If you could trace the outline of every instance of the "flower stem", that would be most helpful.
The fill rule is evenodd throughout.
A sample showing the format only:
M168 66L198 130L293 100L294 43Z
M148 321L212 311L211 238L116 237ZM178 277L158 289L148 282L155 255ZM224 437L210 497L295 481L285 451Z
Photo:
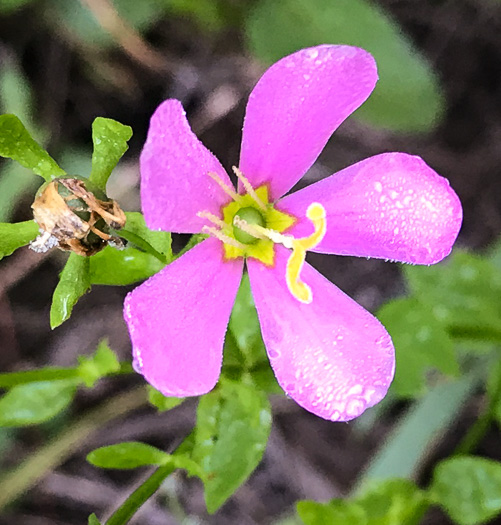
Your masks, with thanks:
M18 498L38 482L43 476L60 465L86 442L91 435L107 423L148 404L144 386L134 389L117 395L88 413L64 430L60 434L21 463L15 470L4 475L0 479L0 510Z
M155 472L142 483L109 518L104 525L122 525L126 524L143 504L156 492L163 482L176 468L172 463L158 468Z
M486 409L483 413L470 428L464 437L454 451L452 455L455 456L469 454L475 450L489 429L496 416L497 407L501 400L501 368L498 368L495 377L492 392Z
M0 373L0 388L11 388L17 385L33 382L62 380L80 378L79 366L71 368L45 368L34 370L15 372ZM106 375L111 376L133 373L132 365L128 362L122 362L118 371Z

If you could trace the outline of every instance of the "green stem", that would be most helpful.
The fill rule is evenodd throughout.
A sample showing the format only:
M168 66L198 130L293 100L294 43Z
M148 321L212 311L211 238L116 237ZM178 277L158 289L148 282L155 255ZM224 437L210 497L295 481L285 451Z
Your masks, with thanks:
M114 232L119 236L134 244L147 253L151 254L164 264L166 264L169 262L166 256L158 251L149 243L141 237L134 233L127 230L124 229Z
M74 367L72 368L47 368L18 372L10 372L0 374L0 388L11 388L17 385L33 382L62 380L78 378L80 377L79 367ZM110 376L133 373L132 365L128 362L122 362L118 371L107 374Z
M0 478L0 510L19 497L36 484L46 474L60 465L77 450L81 448L92 434L111 421L121 417L147 404L144 385L133 390L119 394L88 413L68 427L46 445L42 447L24 461L13 471L6 474Z
M478 446L489 429L496 417L497 406L501 401L501 373L498 373L496 377L493 392L490 397L489 402L485 411L469 429L464 437L454 451L452 455L455 456L468 454L474 451Z
M177 468L171 464L160 467L144 482L140 485L110 517L104 525L122 525L127 524L132 517L137 511L158 489L166 478Z

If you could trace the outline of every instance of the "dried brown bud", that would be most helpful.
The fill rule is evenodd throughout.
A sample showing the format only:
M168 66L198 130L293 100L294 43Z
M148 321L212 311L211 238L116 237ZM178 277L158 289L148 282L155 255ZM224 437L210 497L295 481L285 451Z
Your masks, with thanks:
M110 229L120 229L124 227L126 220L125 214L114 200L108 198L100 191L96 189L91 190L89 181L74 177L60 177L42 186L32 206L34 217L40 228L40 235L29 245L33 250L39 252L44 252L57 245L61 250L70 250L82 256L90 256L100 251L110 242L118 246L122 244L120 239L109 234Z

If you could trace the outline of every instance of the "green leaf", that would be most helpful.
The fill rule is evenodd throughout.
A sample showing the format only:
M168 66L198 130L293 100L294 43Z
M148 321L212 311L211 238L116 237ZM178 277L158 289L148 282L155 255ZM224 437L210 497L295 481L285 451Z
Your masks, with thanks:
M284 56L302 48L327 43L342 43L361 47L372 53L377 62L380 79L371 97L356 114L360 118L379 126L404 131L426 130L433 126L443 109L443 98L435 75L424 58L404 35L400 27L386 16L382 10L372 3L362 0L284 0L280 2L273 0L261 0L247 21L247 34L249 47L260 59L270 64Z
M271 415L269 403L265 395L251 386L240 383L232 383L228 381L220 381L218 388L200 399L197 414L197 422L192 459L201 465L207 476L204 486L207 508L210 513L215 512L237 489L249 476L260 462L266 446L271 426Z
M90 515L88 519L88 525L101 525L101 524L98 519L96 515L94 513Z
M486 337L491 337L495 334L501 335L499 327L499 320L501 316L501 271L494 266L488 259L456 250L448 259L446 263L429 267L423 266L404 266L403 270L412 291L420 302L428 306L439 321L453 328L452 335L454 331L467 334L469 329L472 334L482 334Z
M90 357L80 356L78 370L79 375L87 387L92 387L101 378L120 371L121 367L120 363L115 353L110 349L106 340L102 340L99 344L94 354Z
M65 175L65 173L49 155L31 136L19 119L14 115L7 114L0 116L0 156L13 159L23 166L31 170L38 175L49 181L56 177Z
M297 502L297 511L301 519L305 525L344 525L348 524L353 525L368 525L365 513L359 504L355 502L332 501L331 503L323 504L307 500Z
M343 525L347 523L351 525L418 525L428 506L427 500L423 492L411 481L399 479L393 479L371 484L362 496L351 500L338 499L325 504L308 501L299 502L297 506L299 515L306 525Z
M29 4L34 2L34 0L2 0L0 3L0 12L5 14L9 14L22 7Z
M87 292L91 284L89 277L89 259L78 255L74 253L71 253L65 266L60 275L60 280L53 294L50 316L50 324L52 329L59 326L71 316L72 309L81 296Z
M162 394L157 390L149 385L147 385L148 397L148 401L154 406L161 412L167 411L178 406L184 402L186 398L167 397Z
M171 234L168 232L148 230L142 214L137 212L126 212L127 220L125 230L121 230L116 233L131 240L125 249L119 250L109 246L97 254L90 258L89 280L92 284L113 285L127 285L144 280L158 272L173 258L171 247ZM138 241L136 245L133 240ZM138 244L141 249L136 248Z
M11 255L16 249L26 245L37 237L39 229L38 225L33 221L27 221L23 222L11 224L9 223L0 223L0 260L4 257Z
M69 405L74 396L78 379L73 380L48 381L29 383L17 386L8 391L0 400L0 426L5 427L10 427L31 425L41 423L52 418Z
M435 368L446 374L453 376L459 375L459 367L454 352L454 345L443 325L436 319L432 311L414 298L405 298L392 301L384 305L378 313L378 317L391 335L395 347L396 357L396 372L392 387L394 392L400 397L414 397L426 392L426 374L430 368Z
M109 177L120 159L127 150L128 146L127 142L132 136L132 128L111 119L101 117L97 117L92 124L92 137L94 146L92 158L92 167L90 177L90 181L100 188L102 191L106 191L106 184Z
M447 459L443 461L435 468L433 480L430 490L430 495L434 502L442 506L453 520L460 525L474 525L486 522L501 512L501 463L483 458L471 456L464 456Z
M251 291L249 278L247 273L243 276L231 315L229 323L229 328L242 354L245 368L250 369L257 364L267 360L264 344L261 334L259 322Z
M87 461L97 467L115 469L133 469L144 466L157 465L157 466L164 465L170 460L170 455L157 448L150 445L138 442L124 442L113 445L98 448L87 455Z

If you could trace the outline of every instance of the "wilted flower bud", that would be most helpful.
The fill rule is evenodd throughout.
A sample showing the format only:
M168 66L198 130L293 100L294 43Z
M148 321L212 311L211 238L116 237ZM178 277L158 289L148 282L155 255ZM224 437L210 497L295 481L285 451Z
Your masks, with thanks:
M110 229L120 229L124 227L126 220L125 215L115 200L110 199L100 190L92 188L92 184L88 180L75 177L62 177L57 178L41 187L32 205L34 217L40 228L40 235L30 245L31 249L38 252L44 252L56 246L63 250L70 250L82 256L90 256L100 251L110 242L119 246L123 244L118 237L110 235Z

